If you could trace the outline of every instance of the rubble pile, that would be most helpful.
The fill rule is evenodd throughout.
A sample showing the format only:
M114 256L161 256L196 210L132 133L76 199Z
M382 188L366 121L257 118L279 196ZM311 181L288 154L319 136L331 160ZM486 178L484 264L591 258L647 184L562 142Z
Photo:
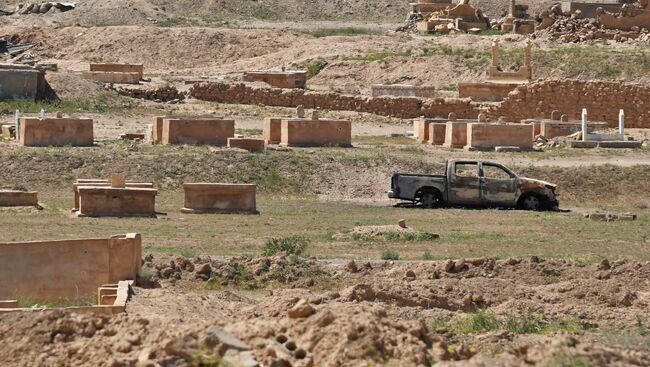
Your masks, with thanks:
M417 33L417 24L422 21L423 21L423 17L421 13L410 12L408 15L404 25L400 26L396 30L396 32L413 33Z
M650 44L650 32L647 28L633 27L629 30L610 29L606 29L600 24L596 18L583 18L578 10L573 13L562 12L561 5L556 4L547 11L542 12L539 17L541 22L535 33L535 37L546 37L550 39L564 43L575 43L602 40L609 40L619 42L629 42L643 44Z
M49 12L65 12L73 9L76 7L76 3L50 2L44 2L40 3L29 3L19 4L16 9L14 13L19 15L36 14L45 14Z
M153 89L149 88L135 88L113 87L108 87L121 95L133 98L149 100L157 102L182 102L185 98L185 93L181 92L174 86L164 86L162 87Z

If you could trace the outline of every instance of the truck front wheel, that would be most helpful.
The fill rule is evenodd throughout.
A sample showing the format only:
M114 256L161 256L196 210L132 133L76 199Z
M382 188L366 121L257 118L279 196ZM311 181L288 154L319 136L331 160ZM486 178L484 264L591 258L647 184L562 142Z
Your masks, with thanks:
M544 202L539 195L532 194L528 194L521 199L519 205L521 209L531 211L540 211L544 209Z

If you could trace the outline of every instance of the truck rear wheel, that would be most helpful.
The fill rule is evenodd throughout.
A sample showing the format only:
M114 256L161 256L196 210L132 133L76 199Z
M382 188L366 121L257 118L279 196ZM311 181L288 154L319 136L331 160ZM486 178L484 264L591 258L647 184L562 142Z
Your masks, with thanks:
M438 207L440 204L440 196L435 193L436 192L427 191L422 194L420 201L423 207L428 209L432 209Z

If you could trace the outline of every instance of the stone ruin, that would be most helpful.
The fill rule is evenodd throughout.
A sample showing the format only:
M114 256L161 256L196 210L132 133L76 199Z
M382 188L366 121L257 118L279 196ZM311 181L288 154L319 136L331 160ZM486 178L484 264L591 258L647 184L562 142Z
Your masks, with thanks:
M448 33L452 31L464 31L462 32L486 30L491 26L488 18L484 16L481 10L475 8L469 4L469 0L462 0L457 4L453 4L441 10L433 12L425 17L417 25L418 32L429 33L433 32L444 33Z
M36 146L40 147L53 146L94 146L94 141L93 120L80 118L49 117L49 118L25 117L19 119L18 136L20 146Z
M101 64L90 64L90 70L83 73L84 78L90 80L113 84L138 84L143 78L143 64L125 64L103 63Z
M162 117L154 117L151 135L151 140L153 144L161 144L165 145L176 144L226 146L228 143L228 138L234 138L235 132L235 121L227 119L201 118L184 118Z
M4 190L0 189L0 207L38 207L38 193L34 191L12 190Z
M577 120L570 120L568 116L555 109L550 115L550 118L536 118L523 120L522 123L531 124L534 126L534 134L537 140L538 137L548 140L560 137L566 137L582 130L581 122ZM591 122L589 126L589 132L591 132L608 128L608 122Z
M8 64L0 64L0 100L37 100L45 98L47 93L47 83L45 79L45 71L37 68L26 65Z
M488 81L475 83L458 83L459 98L470 98L475 101L492 102L502 101L506 96L520 85L529 82L532 78L532 67L531 63L532 45L530 41L526 42L524 50L524 64L515 72L504 71L500 62L499 51L500 47L498 41L493 41L491 52L492 54L491 65L488 72Z
M252 184L203 183L184 183L185 202L181 212L189 214L222 213L242 213L257 214L256 201L256 185Z
M371 85L372 97L379 97L385 96L392 97L407 97L430 98L435 98L435 86L418 86L398 84L388 85L384 84Z
M243 78L244 82L263 82L277 88L293 89L295 88L304 89L306 88L307 72L302 70L292 71L287 71L283 70L281 71L249 71L244 73Z
M79 179L73 184L74 200L75 205L71 212L78 217L156 217L155 204L155 198L158 192L151 183L126 182L121 176L112 175L109 179Z
M597 9L598 22L603 27L607 29L615 29L629 31L638 30L641 28L650 29L650 0L639 0L633 4L622 4L620 12L612 14L607 12L602 8Z
M527 13L528 9L528 5L516 4L516 0L510 0L508 16L501 21L498 28L503 32L507 33L528 34L534 33L536 29L536 21Z
M420 14L424 17L428 16L432 13L444 10L448 7L452 6L452 0L416 0L418 1L409 4L412 10L412 13L416 13Z
M313 111L311 118L305 118L303 109L300 105L297 110L299 118L266 118L263 125L263 135L267 144L279 144L283 146L308 147L331 146L350 147L352 139L351 122L346 120L339 120L321 119L317 110Z
M0 243L0 256L3 260L3 264L0 268L0 313L23 311L41 311L41 308L19 308L18 299L24 299L33 302L75 302L86 303L88 299L97 296L97 305L72 306L66 309L78 313L96 313L108 315L125 312L126 303L132 292L130 288L140 272L142 253L141 235L132 233L103 238L72 240Z
M590 133L588 128L589 122L587 109L582 110L581 132L577 140L570 139L566 141L567 147L572 148L627 148L631 149L642 148L643 141L628 140L625 135L625 117L624 110L619 110L619 128L618 133L613 134L601 133Z

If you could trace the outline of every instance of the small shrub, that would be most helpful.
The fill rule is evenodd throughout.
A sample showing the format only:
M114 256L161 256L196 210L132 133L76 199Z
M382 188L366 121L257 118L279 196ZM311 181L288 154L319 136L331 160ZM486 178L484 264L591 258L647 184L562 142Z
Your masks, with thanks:
M428 251L428 250L424 252L422 256L422 260L427 261L435 260L432 254Z
M328 64L326 60L319 58L308 63L306 69L307 67L307 79L310 79L318 75Z
M399 260L399 255L396 251L390 250L386 250L382 252L381 257L382 260Z
M277 238L272 238L266 241L262 254L262 256L272 256L278 253L283 252L294 255L302 255L305 253L307 245L309 244L309 240L305 236L297 235L292 236Z

